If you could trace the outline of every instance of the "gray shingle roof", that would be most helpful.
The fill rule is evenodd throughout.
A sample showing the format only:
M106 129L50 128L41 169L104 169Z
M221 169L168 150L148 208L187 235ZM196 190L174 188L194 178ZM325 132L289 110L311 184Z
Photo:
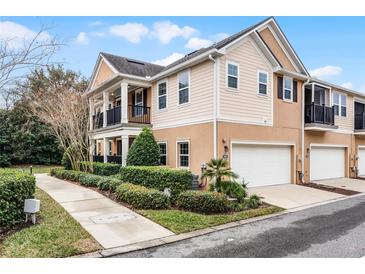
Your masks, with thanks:
M100 54L109 61L118 72L131 75L139 76L141 77L152 76L158 73L163 70L164 67L158 65L145 62L125 57L119 56L114 55L102 52Z

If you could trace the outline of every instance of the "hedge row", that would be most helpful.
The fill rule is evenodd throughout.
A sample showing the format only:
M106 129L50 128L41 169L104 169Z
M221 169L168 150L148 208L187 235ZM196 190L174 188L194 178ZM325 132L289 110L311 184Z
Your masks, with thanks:
M80 162L81 168L83 171L92 173L96 175L107 176L118 174L120 170L121 166L122 165L112 163L108 163L90 162Z
M162 192L155 189L147 188L146 187L129 183L125 183L117 187L116 191L116 195L119 200L123 202L127 203L137 209L164 209L168 208L170 204L169 197Z
M23 211L24 205L24 200L30 198L34 198L35 188L35 177L31 175L19 171L7 170L0 170L0 227L8 227L20 222L24 219L24 215Z
M120 180L127 182L144 186L150 188L154 188L161 191L168 187L171 191L171 197L173 200L182 192L186 190L191 189L192 183L192 175L190 171L186 170L174 169L162 167L150 166L129 166L120 168Z
M97 187L102 190L109 190L114 192L116 187L122 183L122 181L113 177L102 176L83 172L77 171L67 170L56 168L58 169L52 169L51 171L51 175L57 177L57 178L76 182L80 182L80 184L89 187Z

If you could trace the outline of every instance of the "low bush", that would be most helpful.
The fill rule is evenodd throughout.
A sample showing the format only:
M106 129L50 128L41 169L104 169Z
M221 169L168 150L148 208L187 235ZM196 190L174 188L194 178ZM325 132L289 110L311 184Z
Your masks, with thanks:
M54 168L56 169L51 169L50 173L51 175L60 179L72 181L77 182L80 180L80 176L81 176L86 173L79 171L67 170L60 168Z
M129 204L137 209L165 209L169 207L169 197L162 192L155 189L148 188L143 186L131 184L132 183L123 183L116 188L116 192L117 198L121 201Z
M18 171L10 170L0 170L0 228L8 227L20 222L24 219L24 215L23 211L24 205L24 200L30 198L34 198L35 188L35 177L26 173Z
M129 182L135 184L142 185L149 188L154 188L162 191L166 188L169 188L171 191L171 199L174 200L181 192L186 190L191 189L192 183L192 175L190 171L186 170L175 169L163 167L143 166L129 166L120 168L120 180L125 182Z
M89 187L97 187L100 180L101 180L105 177L97 175L88 173L84 173L79 176L79 180L80 184Z
M92 173L96 175L107 176L118 174L120 170L121 166L121 165L113 163L108 163L90 162L80 162L81 168L83 171Z
M243 202L245 197L247 197L247 191L245 187L238 183L234 181L226 181L221 183L221 192L232 198L237 199L238 202Z
M260 198L260 197L255 194L254 194L250 196L246 199L245 200L244 204L246 208L254 209L259 207L262 203L262 202Z
M176 203L177 206L182 209L192 211L204 213L220 213L227 212L231 210L230 206L230 202L224 194L216 192L204 191L195 191L189 190L191 191L186 191L181 193L178 197Z
M104 177L100 180L99 180L98 184L98 188L101 190L115 192L117 185L118 187L121 183L122 185L122 181L116 178L112 177L108 176L110 177Z

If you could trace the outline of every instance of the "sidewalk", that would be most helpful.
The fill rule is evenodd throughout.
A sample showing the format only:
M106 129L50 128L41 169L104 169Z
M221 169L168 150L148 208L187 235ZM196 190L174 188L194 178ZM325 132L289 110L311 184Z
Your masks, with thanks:
M46 192L55 200L65 208L67 212L79 222L85 230L89 232L105 249L128 245L174 235L174 233L127 208L107 198L101 194L92 190L43 174L36 174L36 183L39 188Z

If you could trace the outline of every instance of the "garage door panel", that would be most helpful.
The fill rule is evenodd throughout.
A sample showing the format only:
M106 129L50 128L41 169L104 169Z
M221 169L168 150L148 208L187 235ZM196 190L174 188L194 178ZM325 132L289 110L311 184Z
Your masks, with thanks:
M358 158L359 156L358 163L359 173L358 171L359 176L365 176L365 148L359 148L358 153Z
M312 147L310 154L310 180L317 180L337 178L345 177L345 148L341 147Z
M290 146L257 145L250 145L236 144L232 146L232 170L239 174L240 179L245 179L245 182L249 183L249 187L291 183L291 150Z

